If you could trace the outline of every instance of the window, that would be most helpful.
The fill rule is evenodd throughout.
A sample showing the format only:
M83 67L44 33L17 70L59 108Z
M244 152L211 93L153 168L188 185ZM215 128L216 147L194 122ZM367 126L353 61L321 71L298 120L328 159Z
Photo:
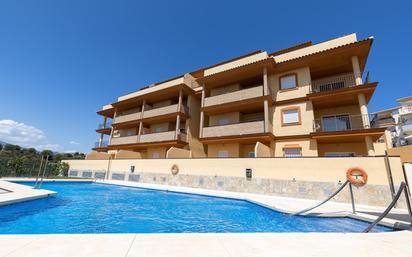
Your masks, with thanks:
M323 131L341 131L350 130L351 128L350 116L345 114L346 115L338 115L328 116L322 117L322 125Z
M152 158L155 159L160 159L160 153L158 152L153 152L152 154Z
M302 151L300 147L296 147L294 148L285 148L283 149L284 155L284 157L301 157L302 155Z
M154 132L157 133L163 132L163 128L161 127L155 127Z
M353 157L355 156L353 152L326 152L325 155L325 157Z
M297 86L297 75L295 74L288 74L290 75L285 75L280 77L280 90L284 90L296 88Z
M218 157L221 158L228 158L229 156L229 152L226 150L219 150L218 153Z
M248 158L255 158L255 152L253 151L249 152L248 153Z
M227 125L229 124L229 120L226 118L220 118L218 121L218 125L220 126Z
M291 108L283 109L281 112L282 125L296 125L300 124L300 110L301 109L293 107L295 108Z

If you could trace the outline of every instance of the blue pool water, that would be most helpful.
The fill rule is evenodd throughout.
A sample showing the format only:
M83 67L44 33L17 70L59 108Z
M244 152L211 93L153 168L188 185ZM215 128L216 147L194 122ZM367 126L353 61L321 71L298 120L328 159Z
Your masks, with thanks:
M0 207L0 234L36 234L59 233L152 233L207 232L361 232L369 223L347 218L328 218L300 217L292 216L271 210L245 201L195 195L108 185L94 183L76 182L45 182L42 187L58 192L57 196L23 203ZM378 226L374 231L392 231L389 228Z

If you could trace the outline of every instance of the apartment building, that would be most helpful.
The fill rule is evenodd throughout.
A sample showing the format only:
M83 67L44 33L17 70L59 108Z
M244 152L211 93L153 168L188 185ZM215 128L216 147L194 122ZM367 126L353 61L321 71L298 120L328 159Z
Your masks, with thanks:
M374 117L373 122L379 127L386 128L390 134L388 140L391 141L391 146L396 147L412 144L412 96L408 96L397 100L400 106L389 109L373 113Z
M185 157L284 157L307 156L375 156L374 142L383 135L385 129L376 126L371 121L367 106L378 84L371 81L368 74L364 70L373 41L372 37L361 40L357 39L356 34L351 34L316 44L308 42L275 52L258 51L191 72L176 78L155 84L119 98L114 103L105 106L97 113L104 117L104 122L97 130L101 135L99 142L94 149L103 152L108 152L117 158L123 155L138 158L166 158L168 149L180 149L189 153ZM104 137L109 138L106 145Z

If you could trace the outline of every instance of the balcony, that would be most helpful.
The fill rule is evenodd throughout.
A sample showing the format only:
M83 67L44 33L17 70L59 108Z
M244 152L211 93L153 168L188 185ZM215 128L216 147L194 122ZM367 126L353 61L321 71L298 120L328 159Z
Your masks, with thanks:
M146 143L155 142L170 141L175 140L175 136L176 132L174 131L165 131L167 132L163 132L146 134L141 135L140 138L139 143Z
M356 85L356 76L354 75L359 75L359 74L349 73L345 73L347 74L341 74L334 76L313 80L312 81L311 93L317 93L331 91L339 90L339 89L355 87ZM362 80L364 85L369 83L369 73L366 73L366 75ZM360 75L362 78L362 73Z
M402 106L399 110L399 114L403 116L410 115L412 115L412 105L408 106Z
M376 126L379 127L388 127L396 125L395 119L393 118L386 118L384 119L376 119L373 121Z
M176 137L176 133L173 129L173 131L160 132L156 133L143 134L139 136L137 135L131 136L117 137L113 137L110 143L110 145L120 145L129 144L148 143L152 143L168 141L173 141L177 140ZM187 142L187 135L184 133L180 133L177 139L183 142Z
M99 142L95 142L95 148L107 148L108 146L108 141L97 141Z
M106 122L106 124L102 123L99 124L96 130L111 129L111 127L112 123L110 122Z
M123 115L116 116L113 120L113 124L116 124L129 122L139 120L141 117L141 112L136 112L132 113Z
M402 127L402 131L406 134L412 134L412 123L410 124L403 124Z
M132 135L134 136L115 137L112 137L111 142L110 140L110 145L119 145L130 144L134 144L138 142L138 136L136 135Z
M205 138L219 137L230 136L239 136L246 135L263 133L265 132L264 127L264 121L252 121L254 122L249 122L232 124L228 125L218 126L207 127L203 128L203 133L202 137Z
M167 106L144 111L143 115L143 119L152 118L152 117L161 116L178 112L178 104L174 104L174 105ZM187 107L186 107L182 105L181 112L186 113L187 113Z
M330 132L345 131L360 130L372 128L376 128L379 124L372 122L372 116L368 115L333 115L329 116L326 116L319 119L314 120L314 132ZM370 125L363 125L370 123Z
M255 98L264 96L263 95L263 87L262 85L254 87L245 89L233 92L214 96L204 98L204 107L205 107L233 102L234 102Z

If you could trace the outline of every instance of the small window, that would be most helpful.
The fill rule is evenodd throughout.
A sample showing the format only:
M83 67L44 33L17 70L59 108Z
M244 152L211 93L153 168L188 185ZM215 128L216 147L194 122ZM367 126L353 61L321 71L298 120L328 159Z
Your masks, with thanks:
M160 153L159 152L155 152L153 153L152 154L152 158L155 159L160 159Z
M294 108L292 109L282 110L282 125L289 125L300 124L300 117L299 110L298 108Z
M297 87L297 78L296 74L289 74L291 75L287 75L280 77L280 90L283 90L292 89Z
M219 126L228 125L229 124L229 120L226 118L222 118L218 120L218 124Z
M155 127L154 131L155 133L159 133L163 132L163 128L161 127Z
M229 152L226 150L222 150L218 151L218 157L221 158L228 158L229 156Z
M255 152L253 151L249 152L248 153L248 157L251 158L255 158Z
M285 148L283 149L284 153L284 157L300 157L302 156L302 152L301 148Z

